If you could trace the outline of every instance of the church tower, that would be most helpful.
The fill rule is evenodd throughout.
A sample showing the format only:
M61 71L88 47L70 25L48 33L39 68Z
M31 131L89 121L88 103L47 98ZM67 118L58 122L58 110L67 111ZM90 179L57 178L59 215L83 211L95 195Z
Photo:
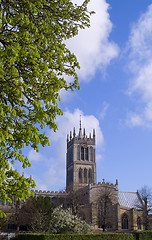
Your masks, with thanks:
M67 191L72 190L77 190L81 188L86 186L91 183L95 184L96 182L96 163L95 142L95 129L93 129L93 136L89 135L89 137L87 137L85 133L85 129L83 129L83 133L82 134L81 121L80 119L80 126L78 135L76 135L74 127L73 135L71 131L70 130L70 135L71 136L67 135L67 145L66 166L66 189Z

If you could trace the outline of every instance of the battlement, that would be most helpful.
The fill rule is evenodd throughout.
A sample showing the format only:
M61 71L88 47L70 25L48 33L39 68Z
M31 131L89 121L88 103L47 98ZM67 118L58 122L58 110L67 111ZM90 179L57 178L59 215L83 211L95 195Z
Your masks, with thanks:
M32 190L32 192L33 192L35 196L44 196L49 197L60 196L64 195L63 196L67 195L66 191L47 191L43 190L45 191L39 190Z
M88 188L89 186L89 189L94 188L103 187L114 188L118 190L118 181L116 178L116 183L115 184L107 182L105 182L104 178L102 182L98 182L97 184L92 184L94 183L89 184Z
M75 127L72 134L72 131L69 132L71 133L67 135L67 142L68 146L70 142L71 143L78 141L76 142L83 141L84 143L84 140L89 143L90 141L90 144L94 143L95 145L95 129L93 129L93 135L90 133L88 137L85 132L85 127L83 130L83 134L82 131L81 124L80 127L78 135L76 135L75 131Z

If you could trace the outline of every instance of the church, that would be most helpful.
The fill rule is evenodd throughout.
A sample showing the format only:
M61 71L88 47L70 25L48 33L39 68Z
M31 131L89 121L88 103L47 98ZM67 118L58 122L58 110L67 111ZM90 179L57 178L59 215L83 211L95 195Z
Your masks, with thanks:
M118 192L118 180L113 184L106 182L103 178L102 182L97 183L96 170L96 137L94 128L93 130L93 134L86 135L85 130L81 128L81 120L78 134L76 134L75 128L67 137L66 169L66 191L61 192L35 190L33 191L35 196L49 196L54 204L62 204L66 207L71 207L73 213L77 214L87 222L91 223L96 231L108 231L127 232L139 230L144 230L143 223L142 201L138 192ZM5 211L10 209L10 213L13 206L13 202L11 206L3 206L3 210Z
M100 182L97 183L96 174L96 164L95 131L93 128L93 135L86 136L84 128L82 132L81 121L78 135L76 135L74 127L73 135L71 131L67 138L67 146L66 169L66 189L67 193L73 191L77 193L79 205L79 213L87 222L91 222L95 229L102 228L103 230L122 231L126 231L143 230L142 217L143 213L141 209L142 209L142 201L138 192L118 192L118 179L115 184L106 183L104 179Z

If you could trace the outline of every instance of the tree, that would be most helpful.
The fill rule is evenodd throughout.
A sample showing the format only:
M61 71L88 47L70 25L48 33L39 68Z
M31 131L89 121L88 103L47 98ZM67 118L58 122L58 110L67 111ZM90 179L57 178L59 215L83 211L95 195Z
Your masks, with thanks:
M74 215L72 215L71 210L72 209L63 209L62 205L54 208L52 206L51 200L49 197L45 197L39 196L40 197L30 199L25 203L23 204L22 208L18 209L18 211L8 219L8 224L15 224L19 230L24 230L32 232L61 233L69 232L72 233L87 233L92 231L92 227L84 221L83 221L78 217Z
M142 187L139 191L139 194L141 198L143 204L136 206L143 211L143 223L145 230L148 230L149 228L149 214L152 209L152 193L151 189L146 186Z
M52 216L53 209L51 201L52 200L48 197L44 197L40 196L36 198L32 198L28 199L26 203L24 203L22 207L16 209L16 213L9 218L11 219L8 219L8 223L13 224L15 224L18 229L21 230L23 229L27 231L40 232L47 232L49 229L50 220Z
M76 73L76 68L79 68L79 64L74 54L69 51L65 44L66 40L77 35L80 28L89 27L89 22L90 14L87 10L87 5L90 0L85 0L81 6L74 4L69 0L0 0L0 101L0 200L11 202L11 198L16 198L16 200L22 200L31 195L29 188L34 187L35 184L32 178L26 178L16 170L10 168L10 164L14 164L18 160L24 169L31 165L28 159L23 152L24 146L29 146L39 152L39 144L46 146L50 142L44 131L45 125L49 126L52 130L56 131L57 127L55 120L57 115L62 115L62 111L57 104L60 99L60 89L71 90L78 88L78 77ZM71 82L66 80L65 76L71 76Z
M107 188L109 187L104 187L104 188L99 190L99 195L97 203L98 217L98 227L103 229L103 233L107 228L114 228L114 227L116 220L116 200L117 196L113 189Z
M66 207L70 208L72 212L73 216L74 215L78 214L79 208L82 204L82 194L81 189L77 191L72 190L69 192L68 193L66 200Z

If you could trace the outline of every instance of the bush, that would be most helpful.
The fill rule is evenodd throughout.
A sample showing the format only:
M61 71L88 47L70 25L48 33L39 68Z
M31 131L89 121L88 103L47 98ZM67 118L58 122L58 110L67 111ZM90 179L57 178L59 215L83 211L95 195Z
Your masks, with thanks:
M52 217L50 221L50 225L49 230L50 233L59 233L57 234L66 233L76 233L83 234L90 233L93 231L93 227L89 224L82 220L77 216L71 214L71 210L69 209L64 209L60 206L58 207L57 207L53 210Z

